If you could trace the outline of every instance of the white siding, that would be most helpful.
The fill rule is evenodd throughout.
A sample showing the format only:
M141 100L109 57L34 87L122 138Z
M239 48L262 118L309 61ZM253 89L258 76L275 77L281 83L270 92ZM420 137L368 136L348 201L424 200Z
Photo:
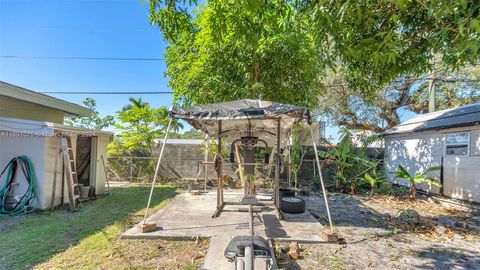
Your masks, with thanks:
M25 155L29 157L32 161L37 179L38 189L38 200L33 207L43 209L50 208L52 200L53 181L55 168L55 157L58 157L58 166L56 183L54 204L57 205L61 204L62 186L63 177L62 172L62 157L58 155L59 147L58 143L59 137L55 136L32 136L11 132L4 132L0 131L0 170L4 168L11 159L18 156ZM100 135L91 139L97 139L96 149L94 150L97 154L96 160L91 161L95 163L96 170L94 172L92 182L95 182L95 187L96 195L102 195L105 191L105 173L101 158L102 155L106 161L107 153L107 146L110 141L110 136L104 135ZM20 184L19 188L15 190L15 195L23 194L27 187L25 179L23 177L16 179ZM53 132L47 128L43 127L43 123L39 122L35 130L41 130L43 134L50 134ZM68 203L67 190L67 186L65 183L63 195L65 193L64 203ZM75 137L72 137L72 146L75 152L76 141ZM0 180L0 187L5 183L5 175ZM28 127L33 131L33 123ZM22 126L22 132L25 132L25 127Z
M395 171L398 165L402 165L411 173L423 170L431 166L439 166L443 156L443 167L444 195L450 197L464 200L480 202L480 130L473 127L464 127L445 130L417 133L411 133L403 135L386 136L385 159L385 169L387 173ZM455 156L445 155L444 140L446 133L470 132L470 153L466 156ZM440 189L423 184L418 186L420 189L431 192L438 193ZM388 174L388 179L395 183L408 186L407 182L395 178L390 174ZM440 179L438 172L435 176Z
M480 130L472 130L470 133L470 139L471 143L470 146L471 152L471 156L480 156Z
M463 200L480 202L480 157L476 156L475 157L461 156L445 156L444 161L444 194L450 197Z
M106 180L105 177L105 169L103 165L102 159L102 155L105 162L106 164L107 160L107 147L110 141L110 136L99 136L95 138L97 138L96 153L96 160L95 164L96 170L96 175L95 173L96 181L95 190L97 195L103 194L105 191Z
M59 153L59 137L47 137L45 141L45 176L43 184L46 192L44 199L45 201L45 207L51 207L53 186L53 182L55 169L55 159L57 159L57 175L55 189L55 197L54 204L55 206L61 204L63 173L62 175L63 161L63 157ZM63 185L65 189L63 195L68 194L66 189L66 185ZM68 199L66 195L63 201L67 203Z
M397 167L401 165L408 170L410 174L414 174L417 172L421 172L432 166L440 166L443 153L444 136L442 134L428 133L414 133L402 136L388 136L385 141L385 169L387 174L387 178L392 182L401 185L410 186L409 182L405 180L395 178L390 172L396 171ZM429 184L424 183L416 186L422 190L434 193L439 193L439 188L436 187ZM440 179L440 171L436 172L433 172L430 176Z
M19 134L9 133L4 133L0 138L0 170L2 170L12 158L23 155L28 156L32 162L36 176L38 187L38 200L34 206L38 208L44 208L45 188L43 184L44 180L44 166L45 162L44 157L45 141L45 137L35 136L27 136ZM14 195L19 195L24 193L27 187L27 183L21 172L16 180L20 184L15 187ZM0 180L0 186L4 186L6 174Z

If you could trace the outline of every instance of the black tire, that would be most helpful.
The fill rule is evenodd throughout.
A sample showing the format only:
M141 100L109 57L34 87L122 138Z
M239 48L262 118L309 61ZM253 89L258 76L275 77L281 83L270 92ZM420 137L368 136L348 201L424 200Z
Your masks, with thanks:
M287 188L281 188L280 187L279 192L280 197L295 197L295 191L291 189Z
M305 212L305 202L303 199L295 197L284 197L280 198L280 208L283 212L292 214L301 213Z

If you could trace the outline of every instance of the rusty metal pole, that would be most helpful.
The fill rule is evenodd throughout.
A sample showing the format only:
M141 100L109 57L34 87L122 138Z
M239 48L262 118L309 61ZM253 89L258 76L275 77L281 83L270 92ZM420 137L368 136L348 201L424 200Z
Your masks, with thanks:
M276 163L275 177L274 188L275 204L278 210L279 208L280 210L279 199L280 201L279 194L279 189L280 169L280 138L281 134L280 133L281 124L281 120L279 117L277 124L277 137L276 144L277 142L276 150L277 154Z
M218 123L217 145L217 160L218 158L217 169L217 210L218 210L222 207L223 203L223 190L222 169L222 161L221 152L222 146L221 142L222 122L223 121L219 120Z
M208 134L205 134L205 146L204 161L207 162L208 161L208 157L209 145L210 138ZM208 173L208 164L206 163L204 165L204 192L207 192Z

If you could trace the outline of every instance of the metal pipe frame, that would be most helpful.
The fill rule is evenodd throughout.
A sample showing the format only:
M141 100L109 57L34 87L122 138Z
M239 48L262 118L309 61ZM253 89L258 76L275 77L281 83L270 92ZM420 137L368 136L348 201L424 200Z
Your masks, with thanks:
M318 155L317 144L316 146L313 130L311 124L309 124L309 127L312 141L314 149L315 154L315 158L318 168L318 172L322 189L323 194L324 196L324 200L326 208L329 223L330 229L330 230L333 234L333 227L330 213L329 208L326 190L324 184L322 172L320 163Z
M217 172L217 207L213 215L212 214L212 218L218 217L223 209L225 205L224 201L223 200L223 184L222 175L223 171L222 160L221 152L222 146L221 142L222 122L221 120L218 121L217 142L217 159L218 167L216 168Z
M149 208L150 206L154 188L157 178L158 173L162 159L165 146L168 138L168 134L170 130L173 119L171 117L170 119L167 128L164 138L164 139L159 156L158 160L156 165L155 172L152 183L146 208L145 211L143 222L143 224L146 224L147 217Z
M281 208L279 204L280 200L279 191L280 168L280 139L281 133L280 135L281 125L281 119L280 117L277 121L277 132L276 153L277 151L275 176L274 185L274 200L277 210Z

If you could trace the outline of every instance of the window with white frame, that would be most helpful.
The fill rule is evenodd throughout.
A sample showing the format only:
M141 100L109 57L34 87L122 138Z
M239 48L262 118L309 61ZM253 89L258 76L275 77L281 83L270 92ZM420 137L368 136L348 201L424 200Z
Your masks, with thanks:
M469 132L462 132L458 133L454 133L446 134L445 141L445 154L448 155L459 155L464 156L468 155L469 152L470 136Z

